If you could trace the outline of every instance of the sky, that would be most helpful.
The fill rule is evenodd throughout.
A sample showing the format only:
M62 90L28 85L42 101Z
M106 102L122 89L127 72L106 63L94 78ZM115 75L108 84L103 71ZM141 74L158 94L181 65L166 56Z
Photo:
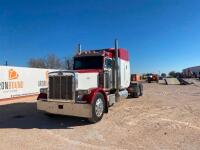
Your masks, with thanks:
M27 62L31 58L45 57L49 54L54 54L61 58L68 57L72 57L75 52L78 43L81 43L83 49L97 49L114 47L114 39L119 39L119 47L126 48L130 52L131 69L132 73L145 73L150 72L159 73L173 71L171 70L180 71L187 67L200 65L200 0L0 0L0 65L4 65L7 60L9 65L16 66L27 66Z

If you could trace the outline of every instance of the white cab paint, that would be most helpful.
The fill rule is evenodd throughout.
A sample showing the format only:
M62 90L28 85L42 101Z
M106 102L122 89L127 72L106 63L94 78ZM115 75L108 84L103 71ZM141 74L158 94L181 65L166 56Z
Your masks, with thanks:
M119 59L119 71L120 69L119 73L120 71L121 83L120 89L121 87L121 89L125 89L125 88L129 87L130 81L130 62L122 59Z
M97 88L98 86L98 73L96 72L94 73L77 73L76 75L78 83L77 86L77 90L87 90L91 88Z

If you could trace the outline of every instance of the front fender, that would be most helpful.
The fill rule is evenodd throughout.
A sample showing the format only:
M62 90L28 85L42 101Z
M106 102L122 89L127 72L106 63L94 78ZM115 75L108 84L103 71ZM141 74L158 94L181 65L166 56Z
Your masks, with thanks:
M43 99L47 99L47 94L45 93L40 93L37 98L37 100Z
M93 88L95 89L90 89L90 94L88 96L87 100L89 104L92 104L94 100L95 96L97 93L101 93L104 97L105 103L105 113L108 113L108 101L107 96L105 92L102 88Z
M105 102L107 105L107 100L108 102L107 97L107 96L105 92L102 88L92 88L94 89L90 89L90 92L88 98L88 103L92 104L93 101L96 94L97 93L101 93L104 97Z

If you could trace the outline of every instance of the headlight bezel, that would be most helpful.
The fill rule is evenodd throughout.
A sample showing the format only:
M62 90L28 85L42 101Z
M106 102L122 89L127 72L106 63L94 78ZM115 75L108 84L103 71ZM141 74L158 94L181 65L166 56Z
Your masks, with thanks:
M48 92L48 88L40 88L40 93L42 93L47 94Z
M80 91L76 91L76 100L79 101L87 101L83 99L84 96L89 94L89 90L78 90Z

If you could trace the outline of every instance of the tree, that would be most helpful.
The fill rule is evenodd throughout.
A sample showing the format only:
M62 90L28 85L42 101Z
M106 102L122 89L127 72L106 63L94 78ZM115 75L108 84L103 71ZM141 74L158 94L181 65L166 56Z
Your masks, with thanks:
M28 62L28 66L32 68L46 68L45 59L43 58L31 58Z
M178 72L177 71L175 75L177 78L181 78L182 77L182 73Z
M53 54L49 54L46 59L46 68L51 69L60 69L62 65L60 64L62 64L60 59L56 56Z
M72 70L73 68L73 59L65 57L63 63L62 64L62 68L68 70Z
M170 71L169 74L170 77L176 77L176 72L174 71Z
M167 77L166 73L161 73L161 77L166 78Z
M50 54L46 57L42 58L30 58L28 62L28 66L32 68L38 68L55 69L61 69L72 70L73 68L73 59L65 57L64 60L62 60L55 55L54 54Z

